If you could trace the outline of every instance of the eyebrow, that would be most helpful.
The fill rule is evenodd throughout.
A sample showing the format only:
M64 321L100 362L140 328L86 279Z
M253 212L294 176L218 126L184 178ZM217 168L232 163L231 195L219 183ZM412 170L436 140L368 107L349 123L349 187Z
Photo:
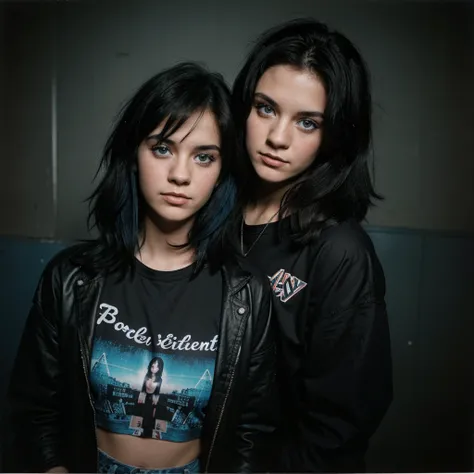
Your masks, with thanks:
M155 139L159 141L160 142L165 143L169 145L176 145L175 141L169 138L162 138L160 134L155 134L150 136L149 137L148 135L147 140L151 140ZM220 153L221 151L219 146L212 144L208 144L210 145L200 145L195 147L194 150L197 151L208 151L212 150L216 151Z
M273 107L277 108L279 107L276 101L274 100L270 97L265 94L260 92L256 92L254 95L255 98L260 98L266 101ZM296 114L299 116L306 116L324 118L324 114L322 112L318 111L300 111Z

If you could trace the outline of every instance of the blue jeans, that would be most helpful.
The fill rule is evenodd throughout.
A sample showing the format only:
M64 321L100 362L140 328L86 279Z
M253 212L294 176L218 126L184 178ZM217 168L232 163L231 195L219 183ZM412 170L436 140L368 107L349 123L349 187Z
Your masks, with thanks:
M115 459L99 449L98 453L99 463L99 468L98 472L102 474L108 473L113 474L183 474L200 473L200 467L199 458L183 466L161 469L146 469L125 464Z

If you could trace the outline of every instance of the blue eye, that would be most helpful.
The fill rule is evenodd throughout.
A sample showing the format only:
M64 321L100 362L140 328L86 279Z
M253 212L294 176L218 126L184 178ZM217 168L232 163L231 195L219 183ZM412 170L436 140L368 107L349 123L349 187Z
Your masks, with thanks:
M274 109L269 105L264 103L259 103L255 106L258 112L265 116L271 115L274 113Z
M214 161L215 161L215 158L212 156L208 154L200 154L195 156L195 162L199 163L197 164L208 165Z
M307 131L312 130L319 128L318 124L311 120L307 119L303 119L298 122L303 130Z
M166 145L159 144L154 146L151 149L154 154L159 157L166 156L171 153L169 149Z

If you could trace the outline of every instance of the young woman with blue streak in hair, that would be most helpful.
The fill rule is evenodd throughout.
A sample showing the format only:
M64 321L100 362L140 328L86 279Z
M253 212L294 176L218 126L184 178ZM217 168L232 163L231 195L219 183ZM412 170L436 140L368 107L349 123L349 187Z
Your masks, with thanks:
M271 321L271 293L266 280L246 268L238 257L221 253L221 228L234 205L235 187L230 171L236 148L230 93L221 77L193 63L181 63L156 75L141 87L123 109L106 144L101 166L101 181L90 199L90 222L99 231L96 239L68 248L51 260L40 279L17 355L8 394L10 409L7 440L4 451L5 472L114 472L118 473L259 472L265 471L265 441L274 429L274 405L275 346Z

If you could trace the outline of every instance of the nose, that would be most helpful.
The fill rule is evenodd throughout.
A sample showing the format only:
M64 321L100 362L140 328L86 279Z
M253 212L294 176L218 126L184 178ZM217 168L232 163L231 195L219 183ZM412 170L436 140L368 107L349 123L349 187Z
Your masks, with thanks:
M279 120L274 122L269 130L267 137L266 144L270 147L274 149L288 149L290 145L291 141L291 125L286 122L287 121Z
M169 170L168 179L169 182L180 186L188 185L190 183L191 177L189 166L189 160L185 159L185 157L176 157L171 166Z

